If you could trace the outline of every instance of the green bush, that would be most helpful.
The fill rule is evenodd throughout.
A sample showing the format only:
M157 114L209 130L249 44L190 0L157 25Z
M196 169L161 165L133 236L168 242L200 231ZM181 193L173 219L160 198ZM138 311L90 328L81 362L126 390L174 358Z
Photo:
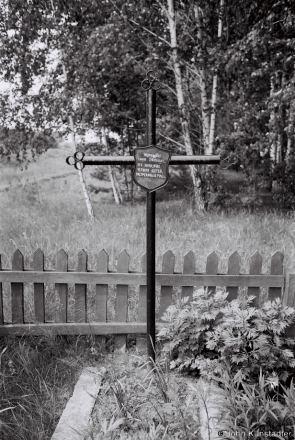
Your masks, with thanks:
M163 355L170 358L170 368L196 375L200 374L208 379L214 377L223 377L226 368L234 375L238 374L240 379L249 383L256 383L261 370L267 381L278 382L285 382L288 377L292 375L295 365L295 361L293 352L294 340L284 336L285 329L294 320L295 312L293 308L284 306L279 298L272 301L264 302L259 309L249 306L255 297L240 298L230 302L226 301L227 293L221 290L212 295L206 290L200 289L194 293L193 300L189 303L187 298L182 299L178 304L168 307L162 318L165 323L157 336L159 341L163 342Z

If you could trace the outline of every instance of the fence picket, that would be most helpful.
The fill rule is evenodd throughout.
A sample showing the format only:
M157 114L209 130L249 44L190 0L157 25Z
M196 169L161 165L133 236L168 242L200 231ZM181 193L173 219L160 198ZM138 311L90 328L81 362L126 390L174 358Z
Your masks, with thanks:
M24 288L23 283L17 283L11 282L11 291L12 323L15 324L24 324ZM19 271L24 271L24 259L22 253L17 249L14 253L12 259L12 270Z
M0 325L3 325L4 323L4 317L3 300L3 295L2 284L0 281ZM1 258L1 254L0 257L0 272L2 269Z
M87 301L86 297L87 289L87 284L75 284L75 322L86 322L87 318ZM82 249L78 254L78 259L77 272L87 272L87 263L88 257L85 251Z
M95 322L107 322L107 307L108 285L106 284L97 284L96 287L95 310ZM98 254L97 259L97 272L104 273L108 273L109 256L103 248ZM106 337L104 336L96 335L95 340L96 344L103 348L105 347Z
M249 274L252 275L260 275L262 270L262 257L258 251L256 251L251 255L250 264ZM253 306L254 307L259 307L260 289L259 287L248 287L248 296L252 295L256 296L252 304Z
M147 313L146 304L147 306L146 294L147 290L146 285L140 285L139 288L139 293L138 314L138 322L146 322L147 318ZM142 334L137 336L136 341L137 350L144 354L146 351L146 334ZM146 274L146 253L142 256L141 261L141 271Z
M166 286L162 285L161 288L160 301L159 316L160 320L167 307L171 305L172 301L172 292L173 286ZM162 265L162 273L165 274L173 274L174 272L175 261L175 257L171 250L167 250L163 256Z
M67 322L67 308L68 286L66 283L56 283L55 286L58 299L58 306L56 309L56 322L65 323ZM63 272L68 272L68 257L65 251L62 249L58 251L56 261L56 271Z
M240 257L237 251L234 251L230 256L228 262L228 274L231 275L239 275L240 271ZM227 287L226 289L228 293L227 300L230 301L237 298L238 294L238 286L236 287Z
M215 251L213 251L207 256L206 269L206 274L209 275L217 275L219 259ZM216 291L216 286L208 286L208 291L211 292L211 295L214 295Z
M128 285L117 285L117 289L115 315L115 322L127 322L128 306ZM125 249L119 254L118 258L117 273L129 273L129 256ZM126 335L115 335L115 350L119 350L124 351L126 350Z
M68 271L68 257L64 250L57 252L56 267L54 271L44 269L44 253L38 248L33 256L33 270L24 270L24 258L20 251L16 249L12 259L12 269L2 269L0 255L0 335L15 334L42 333L42 328L54 327L60 335L71 334L94 334L95 341L105 345L106 334L115 334L115 349L126 350L126 338L128 333L136 334L137 348L146 351L144 332L146 328L146 287L145 283L146 255L142 257L140 273L129 272L129 256L125 250L118 256L118 268L116 273L108 272L108 256L103 249L98 255L97 264L97 272L87 271L87 254L83 250L79 253L77 271ZM181 296L187 296L187 291L191 295L195 286L214 286L208 289L215 291L215 286L226 286L229 293L228 299L231 300L237 297L239 287L247 287L249 295L255 295L254 305L259 306L260 288L269 288L270 300L281 295L281 289L285 289L283 300L285 304L295 306L295 268L283 276L283 254L277 251L271 258L270 274L262 274L262 257L257 251L251 256L249 274L240 275L240 255L235 251L228 259L228 274L217 274L219 259L214 251L207 258L205 274L195 274L195 256L192 251L184 256L183 273L174 273L175 255L169 250L163 255L162 273L156 273L157 286L161 286L160 309L160 317L172 301L173 287L181 287ZM45 323L44 283L55 283L56 293L60 306L56 312L56 323L52 324ZM24 283L34 283L34 299L36 324L24 324ZM139 285L138 322L128 322L128 289L130 284ZM115 322L107 323L107 305L109 284L117 284L117 293L115 305ZM87 284L96 284L94 323L87 323ZM11 296L12 324L4 324L5 296L1 288L2 283L11 283ZM69 325L67 315L68 287L71 283L75 284L75 322ZM294 337L295 323L288 331L289 335Z
M287 276L286 297L284 303L284 305L286 305L290 307L295 307L295 271L294 269L293 273L288 273ZM293 322L290 326L286 328L286 337L290 337L294 338L295 332L295 322Z
M277 251L272 255L271 259L271 263L270 274L273 275L282 275L283 273L283 265L284 257L282 253L278 251ZM274 287L270 287L269 290L268 297L270 301L272 301L277 297L281 298L282 293L282 289L280 288Z
M35 320L40 323L45 323L45 304L44 287L44 283L34 283L34 304L35 316ZM41 249L37 249L33 255L33 271L39 271L44 272L44 254Z
M195 254L191 251L190 251L184 256L183 269L183 274L194 274L195 272L196 259ZM189 301L191 301L193 297L194 286L182 286L181 296L182 298L187 297L189 297Z

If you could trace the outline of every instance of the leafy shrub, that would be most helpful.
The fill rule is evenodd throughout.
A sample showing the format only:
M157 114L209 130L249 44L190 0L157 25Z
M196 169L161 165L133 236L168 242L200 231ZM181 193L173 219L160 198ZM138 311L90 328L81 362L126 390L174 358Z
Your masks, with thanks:
M214 389L214 406L218 409L219 415L219 419L216 428L216 433L219 437L226 438L234 437L241 440L255 438L263 438L267 437L276 438L293 438L294 425L295 419L295 408L294 404L295 392L294 384L292 379L289 389L282 387L282 394L269 395L269 388L270 384L266 381L261 371L256 384L249 384L242 382L238 374L232 376L230 371L226 370L223 377L217 379L221 382L222 388ZM190 383L190 392L192 397L199 396L202 391L198 383Z
M263 374L270 380L284 382L293 372L295 365L294 355L291 348L295 343L293 339L284 337L284 329L294 321L295 312L293 308L284 306L279 298L263 303L260 309L249 306L254 298L252 295L245 299L239 298L230 302L226 301L227 293L219 289L213 296L208 291L201 289L194 293L193 300L189 303L187 298L182 299L178 304L168 307L162 318L165 323L157 336L159 341L163 342L163 354L170 359L170 368L196 375L200 374L209 379L214 376L219 377L223 376L227 367L232 375L238 374L240 379L249 383L257 381L261 369Z

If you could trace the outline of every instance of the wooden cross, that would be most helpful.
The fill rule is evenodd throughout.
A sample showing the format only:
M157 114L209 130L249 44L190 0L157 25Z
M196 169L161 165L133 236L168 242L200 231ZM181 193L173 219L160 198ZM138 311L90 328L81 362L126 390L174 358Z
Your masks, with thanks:
M168 181L168 175L169 165L176 165L219 164L224 168L231 164L232 160L225 155L222 161L219 155L205 156L195 156L177 155L171 156L169 151L156 146L156 91L161 88L161 84L152 71L149 71L142 83L142 87L146 90L147 97L146 102L146 147L139 148L135 148L133 156L85 156L83 152L76 152L73 157L68 157L66 160L69 165L73 165L78 169L82 169L87 165L136 165L133 174L133 181L147 191L146 202L146 275L147 297L147 351L148 359L155 361L155 234L155 191L165 185Z

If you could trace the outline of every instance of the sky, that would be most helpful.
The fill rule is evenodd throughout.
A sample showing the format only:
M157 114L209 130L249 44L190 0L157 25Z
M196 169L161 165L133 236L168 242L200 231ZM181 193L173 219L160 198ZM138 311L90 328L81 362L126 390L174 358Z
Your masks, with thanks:
M88 142L98 142L99 140L98 136L92 131L90 129L85 136L85 141ZM11 86L9 83L2 81L0 81L0 93L8 91ZM41 80L37 81L36 81L34 86L33 87L32 91L34 92L38 92L42 82ZM77 141L79 141L79 137L77 137Z
M0 92L3 92L9 89L9 85L3 81L0 81Z
M58 63L59 55L58 51L55 50L50 53L47 60L48 66L47 66L49 70L54 69ZM89 130L84 138L87 142L99 142L100 140L96 134L91 130ZM37 94L42 84L45 79L38 77L40 78L36 78L35 83L32 88L32 92ZM0 94L7 91L11 88L11 84L8 83L0 80ZM13 35L14 31L10 30L12 31L8 31L9 35ZM79 137L77 136L77 140L79 141Z

